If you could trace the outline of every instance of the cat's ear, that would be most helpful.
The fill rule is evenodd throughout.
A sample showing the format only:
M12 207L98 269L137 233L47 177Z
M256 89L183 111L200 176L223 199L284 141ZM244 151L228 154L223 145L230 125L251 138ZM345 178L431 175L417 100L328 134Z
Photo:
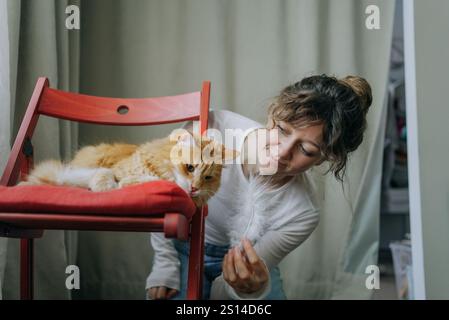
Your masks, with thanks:
M196 142L193 136L190 132L186 130L181 130L177 135L177 144L184 147L192 147L197 146Z
M170 136L170 141L175 143L170 152L170 159L173 164L177 164L186 163L193 164L200 163L201 159L201 153L198 147L198 144L195 139L193 135L188 131L184 129L177 129L173 130Z

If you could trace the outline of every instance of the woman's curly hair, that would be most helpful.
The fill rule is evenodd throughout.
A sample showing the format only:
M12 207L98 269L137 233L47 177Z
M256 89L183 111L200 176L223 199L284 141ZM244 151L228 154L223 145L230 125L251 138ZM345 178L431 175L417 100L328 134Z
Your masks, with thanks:
M298 82L284 88L269 108L269 119L276 121L284 121L296 126L311 125L323 123L323 136L322 155L330 164L330 169L338 180L342 181L345 174L346 165L349 153L357 149L362 142L366 124L366 115L372 103L372 94L370 85L365 79L357 76L350 76L340 79L332 76L322 75L318 75L305 78Z

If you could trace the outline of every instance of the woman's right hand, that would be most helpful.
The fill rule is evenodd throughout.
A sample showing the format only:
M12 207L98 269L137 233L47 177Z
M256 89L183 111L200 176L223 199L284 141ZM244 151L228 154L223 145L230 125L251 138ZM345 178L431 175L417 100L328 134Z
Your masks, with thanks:
M148 289L148 295L150 299L154 300L165 299L169 299L175 296L178 292L178 290L170 288L163 286L159 286L161 287L152 287Z

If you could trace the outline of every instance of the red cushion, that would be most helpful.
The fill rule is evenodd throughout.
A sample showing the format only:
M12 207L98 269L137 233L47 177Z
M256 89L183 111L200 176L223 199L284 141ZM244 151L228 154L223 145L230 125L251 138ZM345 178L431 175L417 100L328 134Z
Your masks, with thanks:
M62 187L45 185L35 186L22 186L8 187L0 186L0 212L11 212L86 214L117 215L127 215L131 216L164 213L181 213L188 218L192 217L196 209L195 205L187 193L176 184L168 181L155 181L104 192L92 192L86 189L71 187Z

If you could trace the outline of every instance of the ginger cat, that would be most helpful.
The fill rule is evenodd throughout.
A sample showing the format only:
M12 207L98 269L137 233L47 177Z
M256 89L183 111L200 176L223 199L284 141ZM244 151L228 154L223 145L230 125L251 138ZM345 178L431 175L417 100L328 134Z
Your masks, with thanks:
M117 143L113 144L102 144L95 146L87 146L79 150L72 161L66 163L56 160L49 160L37 165L20 185L37 185L44 184L72 186L87 188L95 192L104 191L129 185L158 180L168 180L176 183L187 192L198 207L204 205L219 188L223 163L234 158L238 155L237 151L227 149L222 145L209 138L200 136L181 129L182 133L178 135L176 139L164 138L138 145ZM212 156L205 162L204 154Z

